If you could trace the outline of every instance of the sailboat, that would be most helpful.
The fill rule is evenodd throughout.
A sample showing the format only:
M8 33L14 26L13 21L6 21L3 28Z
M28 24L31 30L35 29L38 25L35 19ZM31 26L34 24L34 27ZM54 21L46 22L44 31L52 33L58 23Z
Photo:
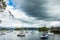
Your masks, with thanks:
M54 35L54 33L52 33L51 34L50 29L47 34L50 35Z

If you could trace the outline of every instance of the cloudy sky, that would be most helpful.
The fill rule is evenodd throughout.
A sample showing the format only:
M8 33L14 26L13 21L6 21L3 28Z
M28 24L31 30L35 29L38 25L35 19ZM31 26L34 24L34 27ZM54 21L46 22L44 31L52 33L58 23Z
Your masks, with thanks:
M6 23L4 24L5 23L1 24L0 25L4 25L3 24L9 26L20 27L24 26L22 27L35 27L48 26L48 27L53 26L60 26L60 0L6 0L7 4L7 8L6 9L11 11L11 12L14 17L15 18L9 18L11 19L6 22L5 20ZM7 24L8 24L9 25L7 25Z

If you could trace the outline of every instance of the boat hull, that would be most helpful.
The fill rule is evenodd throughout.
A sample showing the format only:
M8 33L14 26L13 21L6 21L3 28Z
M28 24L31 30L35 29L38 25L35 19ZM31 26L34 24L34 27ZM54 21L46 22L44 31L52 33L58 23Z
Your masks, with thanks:
M25 37L25 35L20 34L16 35L20 37Z

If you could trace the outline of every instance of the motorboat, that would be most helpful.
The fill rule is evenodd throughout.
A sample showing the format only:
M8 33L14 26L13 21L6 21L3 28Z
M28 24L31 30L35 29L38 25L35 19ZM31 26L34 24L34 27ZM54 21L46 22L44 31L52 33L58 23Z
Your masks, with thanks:
M44 32L40 38L41 39L48 39L48 34L45 33Z

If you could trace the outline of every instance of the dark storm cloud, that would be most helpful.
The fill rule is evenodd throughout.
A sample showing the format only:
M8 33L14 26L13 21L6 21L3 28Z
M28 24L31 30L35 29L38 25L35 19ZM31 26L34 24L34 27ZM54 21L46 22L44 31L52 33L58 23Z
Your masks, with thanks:
M45 6L47 1L45 0L46 1L42 0L26 0L25 3L26 4L21 6L22 10L26 12L27 14L27 15L38 18L39 19L44 19L49 18L47 15L46 9L47 11L46 7L43 6Z
M38 19L44 19L49 18L47 15L47 11L46 13L47 8L46 3L47 5L47 0L18 0L20 1L15 0L15 3L18 7L19 8L26 12L27 15L30 16L34 17ZM17 1L17 2L16 3L16 1ZM19 7L19 5L20 5L20 6Z
M53 21L53 20L60 20L60 12L59 11L60 9L59 8L60 7L60 4L58 2L60 2L60 1L57 0L18 0L18 1L16 0L14 2L16 4L16 6L18 9L23 10L24 12L26 12L27 15L31 17L34 17L37 18L37 20L49 20L49 21L52 20ZM58 1L58 2L57 2ZM59 5L58 5L59 4Z

